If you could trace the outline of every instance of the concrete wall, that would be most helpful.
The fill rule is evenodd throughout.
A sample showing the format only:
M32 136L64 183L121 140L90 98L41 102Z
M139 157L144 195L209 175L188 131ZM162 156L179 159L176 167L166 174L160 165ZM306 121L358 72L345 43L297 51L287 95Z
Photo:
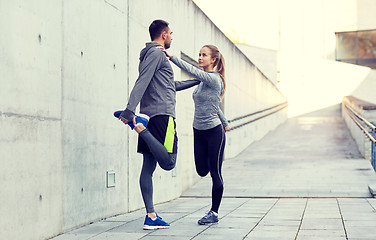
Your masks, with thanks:
M0 179L2 183L0 189L0 235L2 239L38 239L60 233L62 222L62 154L62 126L61 101L62 97L61 76L62 41L61 30L61 3L56 4L51 1L36 1L32 3L27 1L1 1L0 6L0 24L2 32L0 39L0 130L0 154L1 158ZM43 4L43 12L39 9Z
M138 54L148 40L148 27L152 20L159 18L169 21L174 32L171 53L178 55L184 53L194 59L202 45L209 43L217 45L226 59L227 80L228 86L224 104L225 115L230 119L283 102L285 98L278 90L215 26L191 0L176 1L168 0L153 1L87 0L78 1L68 0L53 1L45 0L28 1L27 0L0 2L0 73L1 79L0 124L2 131L0 138L0 153L2 165L0 176L2 182L0 200L0 236L5 239L41 239L53 236L69 229L106 217L135 210L143 207L138 181L142 160L141 156L135 152L137 135L112 117L113 111L124 107L137 76ZM158 169L154 174L155 192L155 203L171 200L198 180L193 163L192 132L193 102L191 97L192 89L177 95L177 128L179 136L179 153L177 168L169 173ZM229 158L237 154L253 141L258 139L286 119L286 111L227 134L226 156ZM106 188L106 173L109 169L115 171L116 187ZM176 80L188 79L187 75L174 66Z
M348 115L344 108L344 103L348 104L359 114L370 122L376 124L376 110L365 110L356 103L350 101L346 98L343 102L342 107L342 115L350 131L352 136L356 142L359 150L362 155L367 159L371 159L371 142L362 131L354 122ZM376 70L369 69L369 72L366 76L355 89L350 95L361 100L368 102L372 104L376 104L376 96L375 92L376 86Z
M363 132L356 124L347 113L342 103L342 116L350 132L358 147L359 151L364 158L370 160L371 158L371 142L366 136Z
M342 103L342 116L350 132L358 147L359 151L363 157L371 161L372 147L372 143L371 141L362 130L354 121L350 116L351 112L349 113L345 106L346 104L352 108L356 113L360 115L368 121L375 124L376 120L376 109L366 109L361 105L364 103L359 103L360 99L353 100L352 98L345 97ZM373 103L366 102L368 107L375 107ZM370 129L365 126L364 125L365 129Z
M364 78L354 90L351 94L353 96L363 100L371 103L376 104L376 96L375 92L376 86L376 70L370 69L369 70L369 71L365 78Z
M277 51L275 50L256 47L245 44L236 44L236 45L260 70L265 76L275 84L277 84Z
M61 106L62 110L62 152L63 160L61 165L62 173L62 210L63 230L74 227L78 224L87 223L93 220L129 210L127 195L128 191L128 151L127 147L128 131L119 125L112 116L114 106L123 102L128 92L127 78L128 64L127 54L128 20L126 3L119 1L113 1L111 6L111 1L62 1L62 57L61 66L63 75L61 80L62 92ZM116 188L106 188L106 174L107 170L114 170L116 175Z

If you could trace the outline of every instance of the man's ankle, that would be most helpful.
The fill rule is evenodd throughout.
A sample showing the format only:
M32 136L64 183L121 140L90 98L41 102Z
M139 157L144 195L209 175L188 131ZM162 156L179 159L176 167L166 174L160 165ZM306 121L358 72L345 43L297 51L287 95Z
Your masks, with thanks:
M151 212L153 213L147 213L148 217L154 220L156 217L157 219L157 216L155 212Z
M140 125L136 125L134 129L137 133L139 133L145 130L146 129L144 125L142 124L138 124Z

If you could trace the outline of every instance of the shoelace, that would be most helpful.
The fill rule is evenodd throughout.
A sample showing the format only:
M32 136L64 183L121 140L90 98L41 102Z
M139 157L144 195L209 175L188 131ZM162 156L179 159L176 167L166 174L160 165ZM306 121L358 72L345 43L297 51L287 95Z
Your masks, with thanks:
M212 215L214 214L210 211L203 217L206 219L207 219Z

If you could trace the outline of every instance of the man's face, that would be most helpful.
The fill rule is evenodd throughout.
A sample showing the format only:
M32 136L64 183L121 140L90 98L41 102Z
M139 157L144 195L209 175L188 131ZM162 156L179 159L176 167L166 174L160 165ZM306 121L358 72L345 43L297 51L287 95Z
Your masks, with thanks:
M165 47L164 45L165 49L166 49L170 48L172 40L172 30L171 32L170 28L168 28L167 31L164 32L164 43Z

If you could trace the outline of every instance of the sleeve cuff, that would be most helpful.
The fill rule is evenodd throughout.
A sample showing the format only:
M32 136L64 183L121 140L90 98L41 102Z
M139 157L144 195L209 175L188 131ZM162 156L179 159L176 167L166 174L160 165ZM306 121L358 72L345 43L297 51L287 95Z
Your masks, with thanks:
M130 111L132 110L126 109L120 114L120 117L128 121L133 121L133 119L135 116L134 112Z

